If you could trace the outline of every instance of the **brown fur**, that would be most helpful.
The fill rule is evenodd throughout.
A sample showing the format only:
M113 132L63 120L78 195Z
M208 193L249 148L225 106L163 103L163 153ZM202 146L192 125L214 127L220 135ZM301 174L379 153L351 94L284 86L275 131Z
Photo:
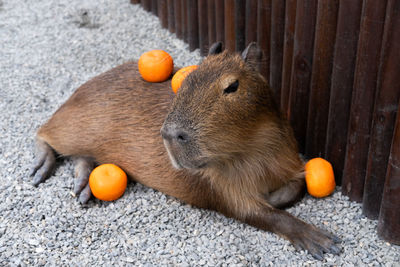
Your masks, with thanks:
M141 79L135 62L126 63L103 74L82 85L38 132L38 140L47 144L62 156L77 156L94 159L98 163L115 163L125 170L131 179L199 207L213 209L261 228L275 232L291 240L296 245L311 250L306 242L294 241L296 235L319 235L316 229L303 234L301 228L294 234L292 228L305 223L282 211L277 211L267 201L284 195L278 190L291 194L290 184L297 188L299 197L304 184L303 163L298 155L297 146L290 127L277 108L265 79L239 56L224 52L205 59L198 69L187 77L175 98L168 81L161 83L148 83ZM172 167L160 133L163 122L165 127L177 125L186 131L191 141L184 147L166 144L170 154L186 168L176 169ZM240 83L236 93L224 94L224 89L237 79ZM276 219L286 217L282 226L276 226ZM325 246L331 245L330 238L326 237Z

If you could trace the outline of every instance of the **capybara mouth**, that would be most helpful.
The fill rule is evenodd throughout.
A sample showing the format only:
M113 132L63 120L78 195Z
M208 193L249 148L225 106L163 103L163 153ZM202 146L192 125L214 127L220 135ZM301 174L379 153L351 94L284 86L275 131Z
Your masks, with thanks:
M163 138L164 145L167 151L170 161L174 168L179 169L193 169L191 170L201 169L205 168L208 164L207 165L207 161L205 158L197 159L192 159L189 157L185 155L184 151L176 146L172 144L168 141L164 139Z
M173 147L171 146L170 142L169 142L165 139L163 139L163 142L167 152L172 165L173 165L174 168L178 169L182 169L183 167L179 162L177 159L176 154L174 151Z

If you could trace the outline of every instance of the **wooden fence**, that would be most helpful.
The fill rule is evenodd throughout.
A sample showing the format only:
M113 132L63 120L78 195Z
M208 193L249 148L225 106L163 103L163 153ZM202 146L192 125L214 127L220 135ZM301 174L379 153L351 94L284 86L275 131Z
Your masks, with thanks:
M140 3L144 9L160 17L161 25L189 44L190 50L199 49L204 56L209 46L216 41L222 41L229 51L242 51L249 42L256 41L264 52L261 68L261 72L268 80L282 109L287 115L293 127L301 151L308 157L324 157L333 164L337 183L342 185L342 192L354 201L363 202L363 213L371 219L379 219L378 232L381 237L393 243L400 244L400 113L399 109L400 83L400 0L392 0L226 0L131 0L132 3Z

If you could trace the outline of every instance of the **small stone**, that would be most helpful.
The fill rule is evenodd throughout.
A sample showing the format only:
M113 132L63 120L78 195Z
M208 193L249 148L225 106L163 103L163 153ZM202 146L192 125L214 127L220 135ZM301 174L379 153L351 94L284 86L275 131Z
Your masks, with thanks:
M126 256L125 261L129 263L133 263L135 260L131 257L127 257Z
M38 247L35 249L36 253L40 253L44 252L45 249L42 247Z
M31 239L28 241L29 245L36 246L40 244L40 241L35 239Z

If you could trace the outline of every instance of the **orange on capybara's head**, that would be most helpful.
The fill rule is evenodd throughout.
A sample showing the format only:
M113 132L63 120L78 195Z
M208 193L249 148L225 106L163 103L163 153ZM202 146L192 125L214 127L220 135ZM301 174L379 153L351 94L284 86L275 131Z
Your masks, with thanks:
M153 50L143 53L139 59L138 64L139 73L140 73L143 79L149 82L162 82L166 80L171 76L173 69L173 60L171 56L166 52L162 50Z

